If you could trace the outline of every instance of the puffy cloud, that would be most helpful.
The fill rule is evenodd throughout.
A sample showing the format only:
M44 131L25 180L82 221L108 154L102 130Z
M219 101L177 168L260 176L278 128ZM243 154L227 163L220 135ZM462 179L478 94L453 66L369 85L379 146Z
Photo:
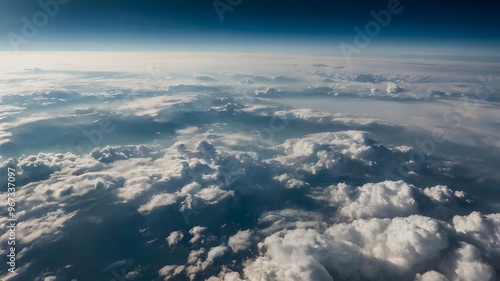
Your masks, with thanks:
M183 239L184 235L181 231L172 231L169 236L166 238L167 242L170 247L174 246L180 242Z
M168 265L166 266L165 266L159 270L159 275L164 278L165 281L170 280L184 271L185 267L186 266L180 265Z
M422 190L422 193L429 199L427 203L423 202L420 202L421 210L426 211L427 214L431 216L443 218L452 216L457 213L462 213L466 208L468 206L473 203L473 202L469 195L462 191L453 190L446 186L442 185L436 185L438 186L428 187Z
M335 276L357 280L377 278L383 276L391 280L399 278L403 275L410 276L408 272L439 260L440 251L448 246L447 234L437 221L422 216L413 216L405 218L361 220L354 221L352 225L346 224L332 225L324 234L312 229L307 230L299 229L276 233L266 238L259 246L263 255L250 263L245 269L245 275L251 280L259 280L265 276L274 276L275 280L331 280Z
M64 234L63 230L64 224L68 222L76 213L71 213L67 214L61 210L56 210L58 211L49 212L38 217L24 220L16 225L16 238L17 242L29 245L34 244L38 242L42 243L46 241L57 240L60 236ZM0 242L7 244L10 232L5 232L0 238ZM5 225L9 225L7 218L3 218L1 221ZM1 252L3 253L7 250L2 248Z
M202 269L206 269L206 268L214 263L215 259L222 257L229 249L226 245L220 245L212 248L208 251L206 260L202 263Z
M352 219L365 218L388 218L398 216L405 216L417 213L418 209L417 203L414 197L415 188L403 181L385 181L378 183L368 183L357 188L354 188L343 183L329 188L330 196L329 201L339 206L339 213Z
M404 218L359 220L353 221L352 224L340 224L331 226L325 233L336 242L346 244L353 252L371 257L381 261L387 262L401 272L407 272L439 260L440 255L440 251L448 247L448 235L443 226L439 222L427 217L414 215Z
M455 200L458 199L463 198L465 197L465 193L461 191L454 191L445 186L441 185L437 185L439 186L430 187L426 188L423 190L424 194L430 198L434 201L441 203L450 203Z
M444 260L441 266L443 271L448 275L448 279L455 281L478 280L492 281L497 279L494 269L490 266L482 261L479 250L473 246L464 242L460 242L460 247L450 254L447 260Z
M234 235L230 237L228 241L228 245L232 250L235 253L242 251L248 250L248 249L252 244L252 234L253 234L251 230L246 230L244 231L239 231Z
M224 244L213 247L207 252L205 248L199 248L201 249L190 251L187 262L188 266L186 268L186 275L189 280L195 280L196 278L200 279L198 276L207 270L214 264L215 260L223 256L229 252L229 248Z
M189 232L192 236L191 240L188 242L192 243L196 243L202 239L203 238L203 234L201 234L207 230L207 228L206 227L196 226L189 230Z
M166 193L168 194L158 194L154 195L150 201L146 204L139 207L139 212L143 213L147 213L157 208L174 204L177 200L177 198L174 194L170 194Z
M500 213L484 215L477 211L471 213L467 216L457 216L453 217L453 224L456 231L464 240L469 242L488 254L494 263L495 268L500 268Z
M265 254L259 257L247 265L244 270L245 276L250 280L275 280L279 281L283 280L333 280L329 273L321 263L328 255L327 250L329 243L327 239L314 230L297 229L288 232L283 236L278 233L272 235L266 238L259 246Z
M431 265L439 260L441 250L448 248L448 239L446 230L439 222L423 216L411 216L404 218L359 220L354 221L350 224L334 224L323 232L312 229L299 229L276 232L259 244L261 255L246 265L244 270L245 276L249 280L259 280L269 278L276 280L334 280L336 276L341 280L377 280L381 278L385 280L398 280L415 276L417 269Z
M102 169L103 165L86 156L80 157L71 153L38 153L40 154L26 156L24 155L18 158L14 158L10 161L5 161L0 165L4 170L8 166L17 168L16 172L18 184L22 185L47 179L51 175L55 172L59 171L63 174L69 170L76 174L81 172L81 174ZM61 171L64 166L65 170Z
M200 264L201 266L201 261L200 261L203 255L206 254L206 249L204 248L199 248L201 249L191 251L189 254L187 261L187 264Z
M242 281L241 277L240 279L240 274L237 272L228 271L227 269L223 269L218 276L213 276L207 279L207 281Z
M415 280L416 281L449 281L445 276L440 273L433 270L432 270L422 274L417 274Z
M387 83L387 87L386 91L389 95L390 94L400 93L404 91L405 90L399 87L399 86L392 82L388 82L390 83Z
M339 157L345 157L349 159L358 160L370 165L371 161L367 159L371 149L368 143L367 133L359 131L343 131L339 132L330 132L313 134L307 135L301 138L288 139L282 144L277 147L284 150L285 155L274 158L283 165L295 167L313 173L317 173L322 170L327 169L331 169L336 165L338 165Z
M313 198L323 200L327 202L332 206L338 208L338 214L351 219L366 218L389 218L397 216L406 216L419 213L424 213L433 217L443 218L462 208L461 205L470 202L465 193L461 191L453 191L446 186L440 185L420 189L401 180L397 181L385 181L377 183L367 183L361 186L352 186L342 183L328 187L317 192Z
M292 178L290 174L284 174L274 177L274 179L280 181L278 182L284 183L287 188L292 188L290 189L303 187L305 186L308 186L309 184L303 181L298 179Z

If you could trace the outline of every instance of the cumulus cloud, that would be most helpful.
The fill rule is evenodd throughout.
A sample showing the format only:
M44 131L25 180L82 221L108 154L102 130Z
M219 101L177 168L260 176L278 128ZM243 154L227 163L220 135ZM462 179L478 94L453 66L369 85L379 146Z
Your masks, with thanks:
M297 229L289 232L283 236L278 233L272 235L266 238L259 246L264 255L256 259L247 265L244 270L245 275L250 280L260 280L268 278L272 278L275 280L333 280L329 273L322 264L323 256L327 255L328 241L314 230Z
M418 206L413 194L415 188L402 181L393 182L392 180L379 183L368 183L358 188L354 188L342 183L336 186L330 188L331 197L330 201L341 206L339 212L340 214L353 219L364 218L384 218L398 216L406 216L412 214L417 213Z
M165 266L159 270L159 275L164 278L165 281L168 280L170 280L181 273L185 268L185 266L181 265L167 265L169 266Z
M376 183L367 183L361 186L352 186L342 183L324 188L321 192L313 197L327 202L332 206L338 208L338 214L347 218L353 219L366 218L389 218L397 216L407 216L413 214L424 213L440 217L444 217L448 215L452 212L461 209L460 204L470 202L466 194L462 191L453 191L446 186L441 185L420 189L401 180L397 181L387 181Z
M404 89L403 89L394 83L393 82L389 82L388 84L387 82L387 87L386 92L389 94L393 94L400 93L404 91Z
M248 250L248 249L252 244L252 231L250 230L247 230L243 231L239 231L234 235L230 237L228 241L228 245L232 250L235 253L242 251Z
M458 199L465 198L465 193L462 191L454 191L445 186L439 185L438 186L430 187L426 188L423 190L424 194L430 198L434 201L441 203L450 203L454 200Z
M20 243L28 244L28 245L38 241L43 243L44 238L48 240L54 239L56 240L63 234L62 229L65 223L69 221L73 217L75 213L71 213L67 214L60 210L46 213L42 215L38 218L34 218L24 221L17 226L16 230L17 238ZM6 244L9 237L10 232L5 232L0 238L0 240ZM1 219L5 225L8 225L7 218ZM3 254L7 249L2 249Z
M282 144L277 147L283 149L284 154L274 159L283 165L294 167L299 170L301 169L315 174L324 169L331 169L337 165L340 157L344 157L348 159L357 160L361 161L369 165L370 161L368 157L371 149L366 132L356 131L344 131L340 132L330 132L307 135L301 138L288 139Z
M279 182L284 184L287 188L292 188L290 189L303 187L305 186L308 186L309 184L303 181L298 179L292 178L290 174L284 174L274 177L274 179L279 181Z
M159 207L171 205L177 202L177 198L175 195L166 193L168 194L160 194L154 195L148 203L139 207L139 212L144 213L150 212L155 209Z
M500 267L500 213L484 215L476 211L466 216L457 216L453 217L453 224L456 231L464 240L469 242L485 252L492 260L497 268Z
M447 234L445 230L438 221L422 216L411 216L406 218L382 219L358 220L349 225L344 224L334 225L326 231L335 241L351 244L354 251L359 251L380 260L387 261L401 270L406 271L439 258L440 250L447 248L448 244Z
M170 233L170 235L166 238L167 242L170 247L174 246L178 243L183 239L184 235L181 231L174 231Z
M209 266L213 264L216 259L221 257L227 252L229 248L225 245L220 245L210 249L207 254L207 258L205 260L202 264L202 269L204 270Z
M240 279L240 275L238 272L234 272L226 269L227 268L223 268L223 269L219 274L218 276L213 276L207 279L207 281L242 281L242 279Z
M349 224L335 224L323 232L312 229L298 229L274 233L259 244L261 255L246 266L244 270L245 276L250 280L259 280L265 276L274 276L275 280L334 280L334 276L343 280L361 280L365 279L374 280L381 278L385 280L398 280L398 278L408 278L416 274L415 270L439 261L441 251L449 246L447 233L445 229L439 222L423 216L411 216L405 218L383 219L357 220Z
M464 242L460 242L460 247L449 255L448 260L444 260L442 265L443 271L447 273L450 280L462 281L469 280L480 280L491 281L496 280L496 275L494 269L490 266L482 261L479 250L473 246Z
M416 281L450 281L445 276L440 273L433 270L432 270L422 274L417 274L415 280Z
M191 240L188 242L192 243L196 243L202 239L203 237L202 233L206 231L207 229L206 227L196 226L189 230L189 232L192 236Z

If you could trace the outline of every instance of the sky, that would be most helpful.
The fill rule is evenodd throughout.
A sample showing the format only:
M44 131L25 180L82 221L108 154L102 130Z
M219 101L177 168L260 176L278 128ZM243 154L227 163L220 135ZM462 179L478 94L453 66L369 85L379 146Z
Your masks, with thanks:
M60 0L56 2L47 0L35 1L1 0L0 5L0 50L12 50L13 34L21 36L27 40L18 45L18 50L161 50L192 50L262 49L263 44L268 49L278 46L283 48L313 48L317 46L333 45L332 49L337 49L340 42L351 42L356 34L354 27L364 29L365 25L374 19L371 11L387 10L388 5L394 4L399 12L391 15L391 20L376 36L372 46L395 47L443 47L455 49L471 49L479 47L491 51L497 46L500 23L496 20L498 3L494 1L412 1L408 0L394 1L302 1L222 0L212 1L176 0L114 1ZM39 27L32 38L23 37L24 17L30 23L36 23L38 14ZM49 5L51 13L44 22L44 5ZM53 3L58 3L55 9Z

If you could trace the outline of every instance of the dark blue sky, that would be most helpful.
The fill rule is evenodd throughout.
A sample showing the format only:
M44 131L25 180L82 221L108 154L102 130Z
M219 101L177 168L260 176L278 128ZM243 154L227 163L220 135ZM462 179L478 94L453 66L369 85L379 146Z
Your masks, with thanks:
M369 11L386 9L389 0L379 1L331 0L285 1L243 0L230 11L225 12L221 21L212 0L98 0L69 0L68 4L60 5L59 11L31 38L21 44L19 49L106 49L109 45L121 49L129 49L165 46L218 47L222 45L232 46L268 42L290 44L303 44L307 42L338 42L353 39L355 26L364 27L366 23L373 19ZM459 1L401 0L402 12L393 16L389 25L381 30L376 39L380 42L392 42L407 44L431 42L458 45L490 45L500 40L499 1ZM36 0L0 0L0 49L11 49L8 33L22 36L23 16L33 21L33 15L43 10ZM237 2L240 0L219 0L223 3Z

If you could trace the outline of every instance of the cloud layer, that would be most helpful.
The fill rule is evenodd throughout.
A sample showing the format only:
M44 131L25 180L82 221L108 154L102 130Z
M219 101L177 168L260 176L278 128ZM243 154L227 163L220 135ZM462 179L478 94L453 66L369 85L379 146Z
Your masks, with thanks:
M484 128L495 127L498 121L492 121L472 133L467 126L452 129L460 132L461 140L455 141L450 133L447 141L438 142L432 128L446 125L424 125L416 130L396 121L410 118L403 113L410 101L423 100L437 112L442 111L456 94L472 95L472 71L460 79L465 85L451 83L459 76L457 66L437 65L450 71L449 75L430 76L417 68L406 68L407 74L397 72L404 66L394 63L386 72L368 62L341 68L338 62L298 58L296 64L281 72L285 58L274 59L269 72L248 57L236 66L224 60L220 66L182 66L178 73L162 70L156 79L123 69L123 73L76 69L63 75L56 69L9 73L11 90L32 81L25 93L2 92L0 114L1 171L16 168L18 223L16 241L18 269L16 276L0 270L2 280L276 280L497 280L500 275L500 212L498 186L500 179L493 163L499 153L494 140L480 147L474 138L488 139ZM385 100L392 100L395 118L376 118L372 115L320 110L295 106L314 98L318 108L333 100L341 106L355 106L367 112L384 111ZM94 83L103 88L97 91L75 86L74 91L52 87L48 84L69 83L76 76L81 77L83 85ZM138 87L118 83L145 80L165 83ZM492 100L482 116L496 117ZM0 262L6 262L6 247L0 247ZM0 234L0 244L7 245L8 231ZM7 202L7 190L2 189L0 199ZM7 216L1 216L0 223L7 224ZM0 174L0 181L7 182L6 174Z

